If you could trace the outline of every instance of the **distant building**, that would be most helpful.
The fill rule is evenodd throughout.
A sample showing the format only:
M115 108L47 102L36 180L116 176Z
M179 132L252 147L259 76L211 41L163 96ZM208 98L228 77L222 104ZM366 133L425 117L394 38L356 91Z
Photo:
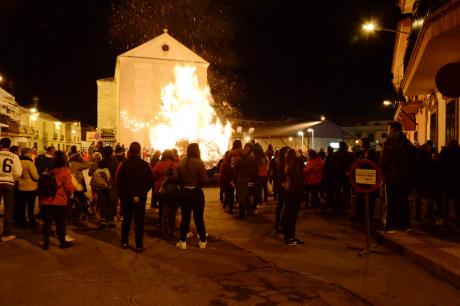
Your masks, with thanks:
M297 149L301 149L303 144L304 151L310 148L317 150L326 149L329 145L337 148L340 141L345 141L350 144L354 139L353 135L349 133L336 124L328 120L320 121L304 121L293 118L289 118L285 120L268 121L244 119L230 119L233 123L232 127L235 132L233 136L234 139L240 139L244 142L248 142L253 139L265 148L270 144L277 148L288 146ZM250 128L254 130L250 134Z
M79 150L81 149L81 131L80 122L76 121L68 122L60 120L46 113L38 113L36 109L31 109L20 106L12 95L0 87L0 117L1 137L7 137L12 140L12 144L21 147L25 147L36 148L38 152L43 151L45 147L53 146L57 149L69 151L72 145L76 145Z
M143 146L150 147L149 126L155 119L155 115L161 111L161 90L168 84L174 82L174 66L179 65L192 65L196 67L199 84L207 84L207 69L210 64L168 34L165 29L165 33L137 47L122 54L117 57L114 77L103 79L97 81L98 93L98 106L97 127L103 141L107 144L118 142L126 145L135 140L140 142Z
M431 139L438 148L446 145L451 140L459 140L459 104L458 89L460 88L458 68L460 64L460 1L434 0L400 0L399 5L404 18L398 23L398 30L409 34L397 33L393 58L394 87L406 98L399 98L395 119L401 122L410 139L415 142L424 143ZM455 94L443 93L436 83L436 75L448 64L452 64L457 67L457 72L451 73L443 77L443 82L453 84Z
M368 138L372 144L376 144L381 143L386 139L388 132L388 120L376 120L374 121L359 121L352 123L348 123L342 124L342 128L355 138L357 140L364 138Z

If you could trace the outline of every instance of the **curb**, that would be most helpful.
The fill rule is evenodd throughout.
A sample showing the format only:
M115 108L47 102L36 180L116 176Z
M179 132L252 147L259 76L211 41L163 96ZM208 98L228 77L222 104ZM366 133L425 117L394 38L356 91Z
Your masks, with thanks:
M443 280L448 282L460 290L460 271L456 271L459 265L455 266L449 264L441 258L435 258L426 254L421 250L415 247L408 246L394 238L387 235L380 231L375 233L377 242L387 247L428 271Z

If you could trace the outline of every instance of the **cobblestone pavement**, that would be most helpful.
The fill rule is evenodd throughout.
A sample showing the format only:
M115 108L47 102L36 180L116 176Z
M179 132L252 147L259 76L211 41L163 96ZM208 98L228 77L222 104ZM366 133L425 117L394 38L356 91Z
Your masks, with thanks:
M57 247L57 240L53 241L49 252L41 251L41 237L39 231L32 232L27 230L16 231L18 239L0 245L0 305L235 305L239 304L252 305L450 305L459 300L460 292L421 269L387 250L360 260L356 254L362 243L362 236L359 232L320 218L313 214L302 212L299 225L299 236L307 242L305 246L290 247L283 244L281 238L271 232L271 222L274 205L268 205L260 210L260 214L242 221L223 212L218 202L216 189L207 189L207 205L205 218L210 236L207 250L198 249L196 238L189 239L187 251L175 249L175 239L168 240L163 238L154 223L155 210L148 210L145 243L146 251L140 255L130 249L122 250L119 243L119 226L112 230L99 230L96 223L91 221L81 226L69 226L69 232L76 240L73 248L62 250Z

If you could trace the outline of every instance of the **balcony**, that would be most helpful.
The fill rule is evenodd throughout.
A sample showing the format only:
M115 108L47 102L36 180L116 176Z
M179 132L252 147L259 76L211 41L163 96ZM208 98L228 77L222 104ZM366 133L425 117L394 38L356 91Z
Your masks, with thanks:
M412 15L412 29L407 42L407 47L404 57L404 78L401 85L405 96L412 96L431 93L436 88L435 79L436 74L442 66L452 62L456 62L460 60L460 0L420 0L414 9Z

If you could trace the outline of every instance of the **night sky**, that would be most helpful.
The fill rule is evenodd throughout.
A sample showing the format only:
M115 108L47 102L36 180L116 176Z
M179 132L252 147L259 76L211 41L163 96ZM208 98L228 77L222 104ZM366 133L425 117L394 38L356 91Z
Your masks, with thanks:
M394 6L395 0L331 0L327 1L275 0L194 1L190 0L125 0L38 1L34 0L0 0L0 74L4 79L1 86L13 92L21 105L29 106L34 95L40 98L39 107L41 111L62 113L66 119L79 119L85 123L95 125L97 100L96 79L114 76L115 56L160 34L162 28L170 28L170 34L197 52L210 62L210 85L218 103L225 100L236 106L245 116L266 118L280 116L292 116L314 119L323 114L335 122L348 121L355 117L390 118L392 113L381 106L381 101L392 96L391 63L395 34L384 32L367 35L361 32L361 23L370 19L376 20L384 27L395 28L398 16L398 8Z

